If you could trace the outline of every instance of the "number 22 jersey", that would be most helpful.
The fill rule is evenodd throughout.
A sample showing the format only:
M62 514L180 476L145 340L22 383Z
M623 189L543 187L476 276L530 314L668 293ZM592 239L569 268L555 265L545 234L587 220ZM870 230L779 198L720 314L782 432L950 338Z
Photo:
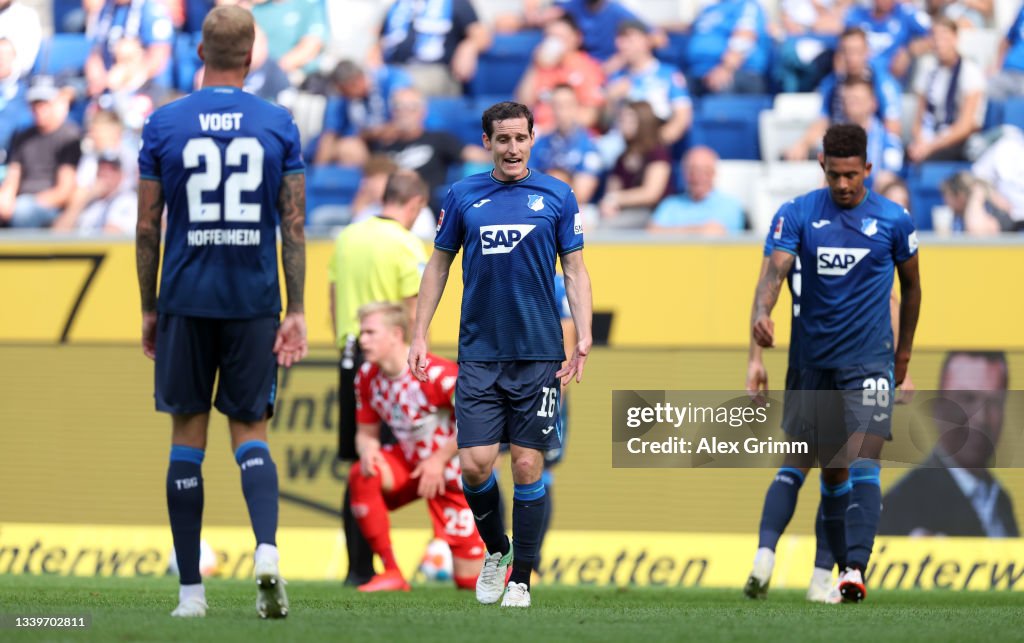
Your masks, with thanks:
M276 232L280 217L276 207L284 175L304 172L298 130L288 111L234 87L207 87L157 110L145 121L139 158L140 177L161 182L167 207L167 218L158 312L190 316L243 319L278 315L281 309L276 242Z

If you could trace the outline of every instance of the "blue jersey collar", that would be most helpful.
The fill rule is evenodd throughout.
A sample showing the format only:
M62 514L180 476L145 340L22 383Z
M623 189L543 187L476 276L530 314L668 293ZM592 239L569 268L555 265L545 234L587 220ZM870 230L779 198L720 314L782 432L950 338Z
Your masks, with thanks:
M527 180L532 176L532 169L528 167L527 175L522 178L512 181L503 181L496 178L493 173L493 169L488 173L491 180L498 184L505 185L513 185L525 182Z

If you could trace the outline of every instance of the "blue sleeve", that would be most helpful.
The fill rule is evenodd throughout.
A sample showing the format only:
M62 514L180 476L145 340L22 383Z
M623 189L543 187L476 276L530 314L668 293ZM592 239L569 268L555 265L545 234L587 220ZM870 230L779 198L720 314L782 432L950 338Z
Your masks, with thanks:
M775 235L777 228L780 225L778 220L782 217L785 205L776 212L771 221L770 225L763 247L763 255L768 258L772 253L775 247Z
M458 200L454 189L449 189L440 212L439 216L434 244L435 248L453 253L457 253L461 247L464 236L462 214L460 210Z
M904 163L904 150L900 137L890 132L886 131L882 154L882 169L898 174L902 171Z
M558 304L560 317L563 320L572 318L571 311L568 300L565 284L564 275L556 273L555 278L555 299Z
M288 132L285 142L285 152L283 162L283 174L291 174L304 172L305 166L302 156L302 150L299 132L295 121L289 114L287 117L286 131Z
M139 177L144 179L161 180L161 171L159 157L159 141L155 114L147 118L143 127L138 162Z
M801 213L796 206L795 201L791 201L781 207L776 216L773 228L770 233L774 244L773 250L782 250L795 255L799 254L801 242L801 235L803 224Z
M1022 31L1022 27L1024 27L1024 7L1023 5L1017 16L1006 37L1007 42L1012 45L1017 43L1020 39Z
M591 175L599 178L603 170L603 163L599 152L594 142L588 137L583 139L583 143L580 149L580 161L575 172Z
M673 108L679 105L691 105L691 98L686 85L685 77L679 69L671 65L665 65L670 70L669 79L669 97Z
M829 74L819 83L818 92L821 97L821 115L827 118L831 118L831 112L833 100L833 93L836 87L836 79L835 74Z
M455 0L453 10L453 23L456 29L460 30L464 30L470 25L479 21L478 15L472 5L468 0Z
M390 66L386 66L384 85L382 92L389 102L391 99L391 95L399 89L408 88L413 86L412 77L403 69Z
M929 34L931 29L931 20L927 13L914 7L914 6L908 3L897 5L898 9L904 13L904 21L908 29L909 37L912 39L920 38Z
M562 209L556 223L556 240L558 255L564 255L582 248L584 243L582 219L575 195L571 190L567 189L562 204Z
M169 43L173 40L174 32L173 24L164 6L154 0L148 0L143 7L143 20L140 29L140 39L143 45L148 46L155 44Z
M899 83L886 71L877 68L873 70L877 75L875 84L879 107L879 111L885 120L900 120L902 112L902 92Z
M913 257L917 253L918 247L918 239L912 218L906 210L902 210L895 223L895 227L893 237L893 256L894 260L897 265L901 264Z
M338 135L345 134L348 128L347 109L347 99L338 97L333 97L328 99L324 115L323 131Z

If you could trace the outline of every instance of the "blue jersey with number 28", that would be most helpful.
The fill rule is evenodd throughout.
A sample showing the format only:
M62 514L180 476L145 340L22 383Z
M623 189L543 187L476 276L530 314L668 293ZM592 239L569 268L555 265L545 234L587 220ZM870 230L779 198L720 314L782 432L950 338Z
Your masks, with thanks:
M234 87L208 87L156 110L145 123L139 159L140 177L161 182L167 207L167 220L158 308L158 312L201 317L242 319L277 315L281 308L275 231L280 221L277 206L283 175L304 171L298 130L290 114L284 109Z
M500 182L487 173L473 175L454 184L448 193L439 220L434 248L453 253L463 250L463 294L458 361L511 361L516 360L561 361L565 359L558 302L555 291L555 257L583 249L583 230L576 199L568 184L546 175L531 171L525 178L514 182Z

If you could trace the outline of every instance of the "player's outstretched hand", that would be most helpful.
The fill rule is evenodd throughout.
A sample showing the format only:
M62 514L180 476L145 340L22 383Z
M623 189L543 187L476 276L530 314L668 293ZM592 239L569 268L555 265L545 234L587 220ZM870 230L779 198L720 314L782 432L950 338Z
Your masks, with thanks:
M408 361L409 368L414 377L421 381L427 381L426 369L428 365L426 340L424 338L418 337L413 340L410 346Z
M413 479L419 479L418 491L418 495L426 499L432 499L439 495L444 495L445 485L443 472L446 462L438 462L436 458L432 457L428 457L417 465L411 475Z
M746 391L752 398L763 401L768 396L768 381L767 372L762 361L756 360L751 360L748 364L748 369L746 377Z
M277 357L278 365L288 368L297 363L308 354L307 332L304 314L300 312L287 313L278 329L275 340L273 351Z
M151 359L155 359L155 347L157 323L157 312L142 312L142 348L145 355Z
M766 315L761 315L755 321L752 327L752 334L755 341L758 345L764 348L769 348L774 346L774 324L771 318Z
M556 373L556 377L560 379L563 385L567 384L574 379L578 384L582 381L584 366L592 344L592 340L582 340L577 343L572 355L567 362L565 366Z

